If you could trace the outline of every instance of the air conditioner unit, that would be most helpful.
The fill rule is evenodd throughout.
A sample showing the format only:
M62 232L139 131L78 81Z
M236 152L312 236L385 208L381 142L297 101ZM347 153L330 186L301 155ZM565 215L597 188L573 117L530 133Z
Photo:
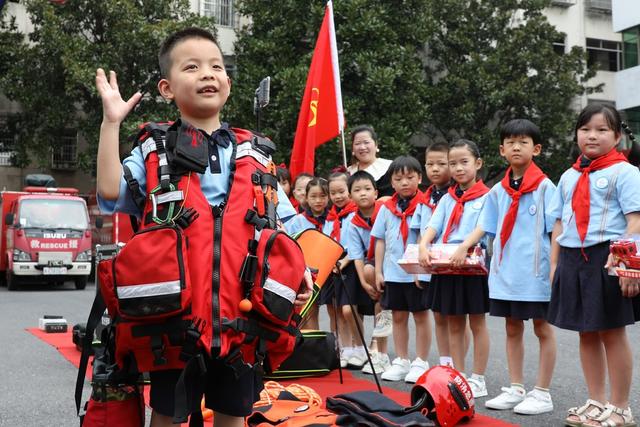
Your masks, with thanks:
M570 7L576 4L576 1L574 0L552 0L551 3L552 6L566 7L564 8Z
M612 8L612 0L586 0L585 5L586 9L591 12L611 14Z

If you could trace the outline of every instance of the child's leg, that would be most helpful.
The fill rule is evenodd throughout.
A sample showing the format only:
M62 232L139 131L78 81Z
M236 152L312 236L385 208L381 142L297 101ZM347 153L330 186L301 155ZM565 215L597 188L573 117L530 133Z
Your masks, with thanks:
M524 323L522 320L508 317L505 318L506 338L506 345L507 359L510 378L510 382L513 384L523 384L523 372L524 350L523 338L524 330Z
M409 311L392 310L393 328L393 337L396 356L402 359L408 359L408 323Z
M535 335L538 337L540 347L539 364L539 368L536 383L537 387L548 389L550 385L553 372L556 360L556 343L554 329L545 319L533 319Z
M416 342L416 355L424 361L427 361L431 345L432 334L431 329L431 325L429 313L429 309L424 311L414 312L413 316L415 324Z
M156 411L152 410L150 423L150 427L172 427L173 425L173 418L169 416L167 416L160 414Z
M603 345L598 332L580 332L580 355L581 363L590 398L600 402L606 402L605 397L605 378L606 362Z
M341 315L345 324L345 327L343 331L345 338L343 342L350 346L363 346L364 344L359 336L356 321L353 316L352 309L350 305L344 305L340 308L342 309ZM362 324L361 320L359 316L357 316L358 321L360 324L362 330Z
M434 319L435 323L435 333L438 350L440 357L450 357L451 355L449 343L449 328L448 323L447 316L442 315L438 312L433 312Z
M388 350L388 337L379 337L377 338L372 338L372 347L382 354L387 354ZM379 302L375 302L375 315L376 315L382 311L382 308ZM375 316L374 317L374 327L375 325ZM375 349L373 346L375 344Z
M319 307L317 303L309 310L307 315L307 319L304 323L304 328L306 329L319 330ZM330 305L327 305L327 309L329 312L330 325L331 331L335 332L335 327L334 318L329 310ZM331 310L333 309L331 306Z
M610 383L611 393L610 403L615 406L620 408L625 409L629 406L629 393L631 384L633 365L632 354L627 336L625 327L600 331L600 336L606 352L606 359Z
M490 347L488 330L486 324L485 314L471 314L469 317L469 323L473 337L474 358L473 367L473 374L484 375L488 361L489 353L489 345Z
M219 412L214 412L214 427L244 427L244 417L236 417L223 414Z
M464 345L464 338L467 320L466 319L466 315L455 315L451 316L444 316L447 320L449 331L449 345L455 368L461 372L465 372L465 362L464 358L465 354Z

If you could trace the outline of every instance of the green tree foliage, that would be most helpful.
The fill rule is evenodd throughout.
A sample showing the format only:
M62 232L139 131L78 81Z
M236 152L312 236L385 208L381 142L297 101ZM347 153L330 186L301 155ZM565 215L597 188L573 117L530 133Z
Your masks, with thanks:
M563 55L554 52L552 42L565 39L547 20L542 11L550 2L546 0L429 0L430 18L437 22L428 42L427 78L429 114L427 133L444 136L449 140L464 136L478 143L486 163L487 178L492 179L507 167L498 152L500 126L509 120L516 118L528 118L540 126L543 137L543 154L540 159L541 166L552 178L556 178L567 168L572 142L569 138L577 116L571 107L575 97L584 93L587 80L595 74L586 68L586 57L582 49L575 47Z
M381 0L334 1L334 16L342 81L343 104L348 127L366 123L372 124L380 134L382 154L388 158L409 150L408 139L424 120L424 101L425 89L422 65L419 54L426 40L428 0L406 0L398 3ZM272 79L271 104L264 113L261 129L279 145L279 159L288 163L293 142L301 100L314 47L324 13L325 1L281 0L275 8L273 3L256 0L241 0L239 4L240 12L251 18L251 24L240 32L236 48L238 74L233 84L229 113L233 121L248 126L256 123L252 111L253 94L260 80L268 74ZM317 170L323 172L342 163L340 143L338 139L320 147L316 156ZM350 154L350 143L346 134L347 153Z
M419 0L396 2L377 0L335 1L334 8L346 121L350 126L368 122L378 129L383 157L391 158L400 153L413 151L408 143L410 136L422 134L431 140L441 138L451 141L463 136L478 142L486 162L489 179L504 170L505 164L498 154L499 127L511 118L529 118L541 127L545 143L542 165L553 178L566 168L571 142L568 138L576 116L570 107L576 96L585 93L587 80L594 74L586 68L585 51L575 47L563 55L554 53L552 42L563 39L541 12L550 5L548 0ZM240 11L253 22L240 33L236 47L238 75L234 83L230 112L233 119L246 125L254 122L251 99L259 80L267 75L272 76L272 104L265 112L263 130L280 144L281 159L288 161L296 127L298 114L312 52L324 11L324 1L282 0L277 6L257 0L242 0ZM336 140L320 147L316 157L320 172L326 172L328 166L341 163L339 144Z
M119 87L125 98L140 90L145 97L136 110L130 114L122 129L121 141L125 141L139 123L151 120L165 120L174 118L176 113L174 108L159 98L156 86L159 79L157 52L161 41L171 32L192 25L200 26L215 32L213 21L190 13L188 0L123 0L113 1L71 0L58 4L45 0L26 0L25 4L34 29L28 34L21 34L14 20L5 16L0 27L0 90L7 98L20 104L21 110L16 119L19 124L18 149L23 165L26 150L42 165L47 165L51 148L57 145L57 138L66 129L78 129L89 143L89 151L80 154L81 165L90 170L94 158L102 115L101 101L95 89L95 72L98 67L117 71Z

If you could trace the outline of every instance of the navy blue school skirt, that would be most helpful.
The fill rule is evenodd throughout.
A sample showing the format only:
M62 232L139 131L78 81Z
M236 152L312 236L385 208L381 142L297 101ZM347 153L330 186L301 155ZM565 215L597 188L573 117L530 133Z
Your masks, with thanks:
M588 261L584 258L580 248L571 248L561 247L557 266L553 280L551 298L548 313L548 322L558 327L581 332L590 332L618 328L634 323L634 314L633 299L622 296L617 277L608 275L605 265L609 254L609 241L600 244L584 248Z
M483 314L489 312L490 307L489 300L489 293L487 276L443 275L432 275L430 284L427 288L427 303L429 308L433 311L445 315Z
M541 319L546 319L548 310L548 302L515 301L496 299L490 299L490 316L518 319L520 320Z
M338 307L339 306L349 305L360 306L370 306L372 303L371 299L361 285L357 273L354 263L350 262L342 271L343 280L341 282L338 277L335 283L335 294Z

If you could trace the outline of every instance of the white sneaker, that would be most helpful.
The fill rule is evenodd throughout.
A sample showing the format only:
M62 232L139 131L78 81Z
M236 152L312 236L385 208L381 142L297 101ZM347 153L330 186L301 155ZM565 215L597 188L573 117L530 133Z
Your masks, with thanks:
M388 337L392 332L392 314L390 310L383 310L375 316L375 326L372 335L373 338L377 338Z
M467 378L467 381L472 389L473 397L476 398L487 396L488 394L484 378L484 376L479 376L475 374L472 374L471 377Z
M377 351L372 351L371 354L372 363L375 370L376 374L381 374L390 368L390 362L389 358L387 354L378 353ZM365 374L373 374L371 366L367 361L363 367L361 372Z
M367 361L366 353L364 347L357 347L353 349L350 357L348 359L347 363L347 367L350 368L361 369Z
M404 381L408 383L415 383L420 376L426 372L429 368L428 362L423 360L418 356L410 365L410 369L406 376L405 375Z
M410 368L410 361L407 359L403 359L396 357L391 364L390 368L385 371L381 376L382 380L393 381L399 381L404 379L409 372Z
M491 409L499 410L503 410L512 409L525 400L525 391L517 387L501 387L502 393L496 397L485 402L485 407Z
M352 356L353 352L353 348L351 347L342 347L340 350L340 366L341 368L345 368L347 367L349 358Z
M554 408L550 394L547 392L539 390L535 388L527 394L525 399L521 403L514 407L514 412L518 414L527 415L535 415L552 412Z

